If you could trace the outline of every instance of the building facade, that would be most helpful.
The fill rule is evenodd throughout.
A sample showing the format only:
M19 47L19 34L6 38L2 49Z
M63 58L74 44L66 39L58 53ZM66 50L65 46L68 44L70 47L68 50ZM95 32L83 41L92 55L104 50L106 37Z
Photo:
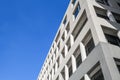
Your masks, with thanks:
M70 2L57 33L49 51L45 61L41 70L38 76L38 80L120 80L120 0L70 0Z

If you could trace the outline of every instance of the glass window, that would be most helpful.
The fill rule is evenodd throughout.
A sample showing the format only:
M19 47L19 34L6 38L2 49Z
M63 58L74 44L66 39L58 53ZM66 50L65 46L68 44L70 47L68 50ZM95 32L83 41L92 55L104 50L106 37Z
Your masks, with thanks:
M70 26L68 22L66 29L67 33L69 32L70 28Z
M62 39L64 42L65 38L65 31L62 36Z
M69 78L71 76L73 72L72 68L72 64L71 59L70 59L67 64L68 68Z
M119 22L120 24L120 14L119 14L112 12L114 17L118 24Z
M120 59L116 58L113 59L115 60L119 73L120 73Z
M95 47L94 42L92 37L85 46L87 56L88 54L89 56L89 54L93 49Z
M74 29L72 33L73 37L74 37L74 41L75 41L81 31L86 23L88 19L87 18L86 12L85 10L82 14L80 19Z
M120 8L120 3L117 3L119 6Z
M79 66L82 62L80 50L80 47L79 47L75 50L74 54L73 54L76 59L76 66L78 69Z
M68 49L68 51L69 51L71 47L71 43L70 38L69 38L66 44Z
M97 7L93 7L95 8L95 11L98 17L99 17L109 20L108 16L107 15L107 11L103 9Z
M105 36L109 43L115 45L120 46L120 41L118 37L108 34L105 33Z
M63 67L63 71L62 69L61 73L63 80L65 80L65 69Z
M72 0L72 4L74 5L76 1L77 0Z
M74 16L74 18L76 18L81 8L80 9L80 5L79 2L73 14Z
M92 77L91 80L104 80L104 79L101 69L95 73Z
M102 4L108 5L109 6L108 0L95 0L98 2Z
M104 78L101 67L99 62L93 66L88 73L88 74L91 79L92 80L104 80Z
M65 16L65 18L63 22L64 26L66 24L67 20L67 16Z
M60 63L59 56L57 60L58 68L59 68Z
M65 49L64 47L61 53L63 58L65 58Z

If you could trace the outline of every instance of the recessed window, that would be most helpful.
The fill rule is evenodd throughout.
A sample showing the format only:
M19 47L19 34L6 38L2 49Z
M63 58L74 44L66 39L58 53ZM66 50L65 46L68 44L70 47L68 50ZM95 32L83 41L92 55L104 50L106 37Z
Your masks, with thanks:
M54 71L53 69L54 72L53 72L55 76L55 64L53 67Z
M57 42L60 36L60 31L59 31L55 40Z
M79 80L85 80L85 78L83 77Z
M91 80L104 80L104 77L99 63L98 63L93 67L92 68L88 73L89 76Z
M65 80L65 68L63 68L63 71L62 69L61 74L63 79L61 80Z
M115 58L114 60L115 60L119 73L120 71L120 59Z
M60 60L59 56L57 60L58 67L59 69L60 64Z
M111 44L115 45L120 46L120 41L118 37L108 34L105 33L105 36L108 42Z
M83 40L83 43L85 47L86 53L87 57L88 56L90 52L94 49L95 45L93 40L92 35L90 31L88 31L88 32Z
M72 65L71 59L70 59L67 64L68 68L69 77L73 74Z
M64 20L63 21L64 26L65 25L67 21L67 17L66 15Z
M72 4L74 5L76 1L77 0L72 0Z
M74 41L75 41L81 31L86 23L88 19L87 18L86 11L84 11L81 16L79 20L72 33L73 37L74 37Z
M65 47L64 47L61 53L63 58L65 58Z
M70 30L70 27L69 22L66 27L67 34Z
M70 38L69 38L66 44L68 49L68 51L69 51L71 47L71 43Z
M120 7L120 3L117 3L119 7Z
M58 44L58 50L60 50L60 41Z
M75 9L74 14L73 12L74 18L76 18L81 8L80 9L80 4L78 3L77 7Z
M65 31L62 36L62 39L64 42L65 38Z
M120 24L120 14L119 14L112 12L112 13L114 17L118 24L119 22Z
M108 0L96 0L96 2L106 5L110 6L109 5Z
M59 76L55 79L58 80L59 80Z
M120 40L117 36L117 32L119 32L115 30L104 26L102 26L103 31L105 35L105 37L108 42L108 43L118 46L120 46Z
M79 66L82 62L80 50L80 47L77 47L77 48L73 54L76 60L76 66L78 69Z
M94 43L93 38L91 38L85 46L87 56L91 51L92 51L95 46Z
M109 20L108 16L107 15L107 10L102 9L97 7L93 7L95 8L95 11L98 17L99 17Z

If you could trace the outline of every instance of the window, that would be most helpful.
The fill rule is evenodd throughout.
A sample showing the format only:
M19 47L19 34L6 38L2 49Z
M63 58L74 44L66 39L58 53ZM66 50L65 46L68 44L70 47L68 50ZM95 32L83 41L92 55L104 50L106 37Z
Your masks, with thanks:
M74 5L76 1L77 0L72 0L72 4Z
M81 17L78 22L73 31L72 34L74 38L74 42L75 41L81 31L86 23L88 19L87 18L86 12L84 11L81 16Z
M66 24L67 20L67 16L65 16L65 18L63 22L64 26Z
M109 6L108 0L95 0L99 3L104 4Z
M76 59L76 66L78 69L79 66L82 62L80 50L80 47L79 47L75 50L74 54L73 54Z
M74 18L76 18L81 8L80 9L80 5L79 2L73 14L74 16Z
M90 52L94 49L95 45L93 40L92 35L90 31L88 31L88 32L83 40L83 43L85 47L86 53L87 57L88 56Z
M112 13L114 17L118 24L119 22L120 24L120 14L119 14L112 12Z
M115 61L119 72L120 72L120 59L114 58Z
M57 42L60 36L60 31L59 31L55 40Z
M91 38L85 46L87 56L91 51L92 51L95 46L94 43L93 38Z
M85 78L83 77L79 80L85 80Z
M88 73L88 74L91 79L92 80L104 80L104 77L99 63L97 63Z
M108 34L105 33L105 36L109 43L115 45L120 46L120 41L118 37Z
M117 3L119 7L120 7L120 3Z
M57 60L58 68L59 68L60 63L59 56Z
M59 80L59 76L55 79L58 80Z
M68 22L66 29L67 33L69 32L70 28L70 26Z
M71 59L70 59L67 64L68 68L69 78L71 76L73 72L72 69L72 64Z
M65 68L63 68L63 71L62 69L61 74L63 79L61 80L65 80Z
M58 50L60 50L60 41L58 44Z
M69 51L71 47L71 43L70 38L69 38L66 44L68 49L68 51Z
M65 38L65 31L62 36L62 39L64 42Z
M98 17L99 17L109 20L108 16L107 15L107 10L102 9L97 7L93 7L95 8L95 11Z
M53 67L54 71L53 69L54 72L54 76L55 74L55 64Z
M65 47L64 47L61 53L63 58L65 58Z

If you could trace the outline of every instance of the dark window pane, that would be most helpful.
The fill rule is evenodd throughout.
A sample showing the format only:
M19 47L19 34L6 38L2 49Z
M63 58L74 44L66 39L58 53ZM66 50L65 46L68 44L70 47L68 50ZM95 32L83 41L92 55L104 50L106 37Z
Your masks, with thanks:
M94 42L92 37L86 45L85 48L86 50L86 54L89 55L89 54L93 49L95 47Z
M72 4L74 5L76 1L77 0L72 0Z
M120 41L118 37L107 34L105 34L105 36L109 43L115 45L120 46Z
M69 78L72 74L72 64L69 68Z
M95 0L98 2L102 4L108 5L109 6L108 0Z
M112 12L112 13L114 17L118 24L119 22L120 24L120 14Z
M78 3L76 10L75 8L75 12L73 14L75 18L76 18L80 10L80 5Z
M76 63L77 69L79 66L82 62L81 55L79 54L76 59Z
M104 80L104 79L101 69L93 75L91 79L92 80Z
M120 8L120 3L118 3L118 4Z

